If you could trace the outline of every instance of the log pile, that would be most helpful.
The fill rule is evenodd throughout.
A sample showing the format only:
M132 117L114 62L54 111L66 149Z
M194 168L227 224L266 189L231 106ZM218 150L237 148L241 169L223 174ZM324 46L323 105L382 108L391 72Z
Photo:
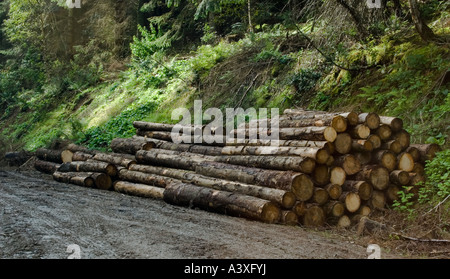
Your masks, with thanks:
M279 117L279 130L265 125L265 134L279 132L279 140L275 146L271 140L253 139L248 136L263 130L253 128L263 122L270 123L270 119L256 120L237 127L229 134L244 135L244 139L215 143L203 141L192 128L187 136L189 143L174 143L170 134L174 125L137 121L133 123L137 131L135 137L126 139L118 138L111 142L112 153L104 153L90 150L70 144L64 158L61 152L39 152L36 169L53 175L55 180L91 187L114 190L122 193L163 200L174 205L187 206L270 223L279 223L291 225L318 226L330 225L341 227L348 227L375 210L384 210L397 198L399 191L417 192L417 183L425 179L423 171L425 161L433 158L440 146L432 144L410 144L410 134L403 129L403 120L394 117L380 116L374 113L334 113L289 109ZM203 126L197 132L219 133L220 129Z

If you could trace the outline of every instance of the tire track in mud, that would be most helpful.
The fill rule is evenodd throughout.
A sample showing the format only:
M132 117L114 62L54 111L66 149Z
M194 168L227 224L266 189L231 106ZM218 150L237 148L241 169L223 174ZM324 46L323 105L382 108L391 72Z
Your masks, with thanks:
M256 259L273 258L367 258L365 247L350 243L342 237L331 235L326 237L317 231L296 227L268 224L192 209L173 206L161 201L128 196L116 192L104 191L55 182L48 176L32 171L0 171L0 258L67 258L66 247L71 244L80 245L82 258L252 258Z

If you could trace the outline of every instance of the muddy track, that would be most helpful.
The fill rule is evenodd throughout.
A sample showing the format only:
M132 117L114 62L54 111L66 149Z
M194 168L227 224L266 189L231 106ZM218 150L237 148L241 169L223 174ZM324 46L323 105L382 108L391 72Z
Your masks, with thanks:
M164 258L177 259L194 258L271 259L288 258L292 259L317 258L367 258L366 247L354 244L347 238L331 233L302 228L260 223L239 218L226 216L194 209L172 206L162 201L133 197L110 191L104 191L55 182L50 176L31 171L0 171L0 258L66 258L70 255L65 251L70 244L79 245L82 258L104 258L108 259L139 258Z

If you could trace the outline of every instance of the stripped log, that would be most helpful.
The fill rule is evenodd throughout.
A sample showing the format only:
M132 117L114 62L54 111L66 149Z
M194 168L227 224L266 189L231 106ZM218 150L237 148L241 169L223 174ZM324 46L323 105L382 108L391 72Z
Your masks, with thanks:
M247 183L237 182L212 177L203 175L189 171L168 168L135 164L135 165L130 166L130 171L140 172L154 174L179 180L199 186L207 187L224 191L235 192L268 200L280 205L283 209L291 209L295 203L296 199L295 195L292 192L278 189L253 185Z
M372 185L374 189L379 190L384 190L388 187L389 181L389 171L385 168L381 166L377 165L365 165L360 172L356 174L355 179L356 180L369 182Z
M73 152L69 150L56 150L41 148L40 148L36 150L36 157L41 160L46 161L50 161L56 163L60 163L72 162L73 154Z
M35 169L41 172L48 174L53 174L60 166L60 164L48 161L36 160L34 163L34 165Z
M144 184L134 183L133 183L126 181L116 181L113 185L113 187L115 191L129 195L142 197L145 198L159 199L163 199L164 188L156 187Z
M347 180L342 186L342 190L345 192L354 192L359 194L360 199L366 201L370 199L372 195L373 191L373 187L368 183L364 181L359 181Z
M275 223L279 221L280 217L280 209L275 205L269 201L254 197L240 194L206 188L184 183L172 183L166 186L163 199L168 203L183 206L191 206L198 207L205 210L209 210L233 216L242 217L261 221L269 223Z

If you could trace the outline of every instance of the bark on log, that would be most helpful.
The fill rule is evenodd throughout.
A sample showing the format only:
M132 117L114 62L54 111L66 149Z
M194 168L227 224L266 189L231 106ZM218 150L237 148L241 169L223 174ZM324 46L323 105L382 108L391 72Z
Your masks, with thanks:
M145 138L117 138L113 139L110 145L111 149L116 153L122 153L135 155L137 151L142 150L146 150L146 151L150 150L154 148L155 144L151 142L145 140Z
M370 199L372 195L373 191L373 187L368 183L364 181L359 181L347 180L342 186L342 190L345 192L354 192L359 194L360 199L366 201Z
M137 129L148 131L166 131L171 132L175 125L173 124L156 123L140 121L134 121L133 124L133 126Z
M335 158L335 165L340 167L344 170L347 175L353 175L357 173L361 170L361 165L358 159L354 156L350 154L346 154Z
M365 124L368 128L372 130L377 129L380 125L380 118L378 114L374 113L362 113L358 115L358 122L362 124Z
M148 185L157 187L164 188L169 184L173 182L175 182L174 179L167 177L159 175L128 170L126 169L122 169L119 173L119 179L125 181Z
M366 139L369 137L370 133L370 128L367 126L363 124L360 124L356 126L349 130L349 133L352 138L359 139Z
M73 154L74 153L69 150L54 150L42 148L36 150L36 155L38 159L45 161L50 161L56 163L60 163L72 162Z
M220 156L214 159L214 161L222 162L231 164L254 167L268 169L288 171L288 170L293 171L301 172L307 174L313 173L316 164L314 160L310 158L296 157L280 157L256 156L246 155L241 156Z
M402 170L408 172L412 171L412 170L414 167L414 160L412 156L408 153L406 152L404 152L397 156L397 160L398 164L397 165L397 169Z
M323 188L327 191L330 198L331 199L335 200L339 198L342 193L342 189L341 185L331 183L327 185Z
M48 161L36 160L34 163L34 165L35 169L41 172L48 174L53 174L60 166L60 164Z
M286 118L291 120L310 119L328 119L333 117L339 115L347 119L348 123L348 124L353 126L357 124L358 122L358 114L354 112L339 113L335 113L316 111L291 110L285 110L284 113L285 115L280 117L280 119Z
M435 144L414 144L410 146L417 148L419 150L420 154L420 161L421 163L425 163L428 160L432 160L435 156L437 152L441 151L441 149L439 145Z
M365 165L360 172L356 174L355 179L356 180L369 182L373 187L374 189L379 190L383 190L387 188L389 183L389 171L385 168L381 166L377 165Z
M108 153L98 153L92 158L95 160L108 163L127 168L131 165L136 163L136 161L135 156L130 155L128 154Z
M373 153L373 158L372 162L375 164L378 164L384 167L390 171L392 171L396 169L397 165L397 159L396 155L392 152L388 150L380 150Z
M335 150L340 154L347 154L351 151L352 147L352 139L349 133L339 133L336 138L334 142Z
M93 178L91 177L91 173L69 172L61 172L57 171L52 174L54 180L60 182L64 183L68 183L86 187L93 187L95 182Z
M291 209L295 203L296 199L295 195L292 192L278 189L253 185L246 183L230 181L218 178L214 178L189 171L159 167L135 164L135 165L130 166L130 171L133 171L154 174L179 180L199 186L212 188L214 189L238 193L256 197L271 201L279 205L285 209Z
M98 161L90 160L88 161L76 161L62 164L58 170L62 172L95 172L104 173L111 177L117 176L118 172L117 168L115 165L108 163Z
M339 185L343 185L347 177L346 173L344 169L338 166L334 166L336 167L332 167L330 173L330 183Z
M164 189L162 188L143 184L133 183L125 181L116 181L113 186L113 187L115 191L129 195L142 197L144 198L161 199L162 201L163 197Z
M250 196L211 189L184 183L172 183L166 186L163 197L166 202L177 205L198 207L205 210L209 210L225 214L257 220L269 223L275 223L279 221L280 217L280 210L277 206L270 202L265 200Z
M403 129L403 120L399 118L393 117L384 116L380 116L380 123L386 125L390 127L393 132L397 132Z
M304 226L309 227L320 227L324 225L326 217L324 211L319 205L315 204L307 204L307 208L305 213L303 217L302 218L302 222Z
M357 211L360 208L361 204L361 199L359 195L357 193L353 192L343 192L339 199L339 201L343 203L344 204L347 211L351 213L353 213Z
M33 157L33 153L25 151L21 151L17 152L7 152L4 157L6 161L7 161L9 166L20 166L24 164L32 157ZM1 157L0 159L1 161Z
M283 140L306 140L323 141L334 142L337 136L337 133L335 129L331 127L306 127L302 128L279 128L279 138Z
M408 172L401 170L395 170L391 172L389 178L390 176L390 182L396 185L402 186L407 185L409 184L410 178Z
M112 180L110 176L104 173L91 173L90 177L94 179L94 184L96 188L103 190L110 190L112 187Z

